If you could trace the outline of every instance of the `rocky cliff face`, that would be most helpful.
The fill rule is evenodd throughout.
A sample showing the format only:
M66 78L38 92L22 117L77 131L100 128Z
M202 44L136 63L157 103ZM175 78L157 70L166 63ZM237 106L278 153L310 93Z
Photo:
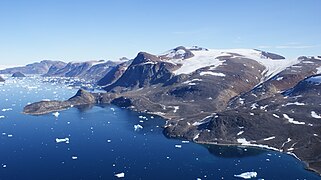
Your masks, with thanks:
M321 57L301 57L297 59L286 59L282 56L275 54L258 50L239 49L229 50L213 50L199 47L187 48L178 47L163 55L157 56L142 52L127 66L119 66L110 71L102 80L107 93L89 93L81 90L69 100L61 102L42 102L26 106L24 112L32 114L46 113L50 110L60 109L72 105L110 103L131 109L161 116L167 120L163 131L168 136L188 139L201 143L207 143L228 144L269 148L288 153L293 153L308 164L309 168L321 173L321 127L321 112L319 108L321 101L319 97L321 90Z
M130 65L132 61L127 61L111 68L111 70L96 83L100 86L105 86L109 85L113 83L120 78L127 69L129 65Z

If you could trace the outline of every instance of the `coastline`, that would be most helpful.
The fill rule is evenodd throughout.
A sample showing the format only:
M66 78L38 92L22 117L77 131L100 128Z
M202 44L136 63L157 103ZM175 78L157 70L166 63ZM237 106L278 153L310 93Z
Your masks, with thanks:
M267 150L274 151L290 155L291 156L303 163L305 167L303 168L309 171L313 172L320 176L321 176L321 172L314 168L310 167L308 162L305 161L300 159L295 153L289 152L285 152L277 148L262 144L248 144L232 142L228 141L224 142L225 141L219 142L199 141L196 139L190 139L182 137L172 136L168 137L170 138L177 139L182 139L191 141L197 144L202 144L206 145L206 144L210 145L225 146L234 146L247 148L251 148ZM57 111L62 111L67 110L73 107L77 108L77 106L86 105L93 105L90 103L86 103L88 104L83 104L65 107L66 108L55 109L44 111L36 113L30 113L22 112L23 114L32 115L42 115L51 113ZM134 108L127 107L123 107L131 111L139 112L140 113L144 113L148 115L153 115L158 116L165 120L165 125L161 128L163 128L163 131L166 127L166 122L172 119L163 114L152 112L144 111L140 111ZM108 104L110 105L112 103L105 103L103 104Z

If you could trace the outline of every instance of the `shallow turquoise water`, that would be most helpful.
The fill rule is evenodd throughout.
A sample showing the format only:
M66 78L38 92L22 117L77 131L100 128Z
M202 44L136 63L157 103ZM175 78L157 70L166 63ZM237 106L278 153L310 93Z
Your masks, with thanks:
M24 106L28 103L46 99L54 99L61 100L71 97L78 90L68 88L64 85L58 84L41 83L41 79L34 77L22 79L7 78L7 82L0 86L0 121L0 179L117 179L114 174L124 173L126 179L234 179L234 175L250 171L258 172L257 179L321 179L315 173L304 170L304 164L288 155L272 151L247 148L214 146L205 146L175 139L168 139L163 135L161 126L164 124L164 120L160 118L138 113L108 105L100 106L73 108L61 112L57 118L51 114L40 116L25 115L21 113ZM57 143L55 138L69 138L69 143ZM143 128L135 131L134 125L140 124ZM181 148L174 146L181 144Z

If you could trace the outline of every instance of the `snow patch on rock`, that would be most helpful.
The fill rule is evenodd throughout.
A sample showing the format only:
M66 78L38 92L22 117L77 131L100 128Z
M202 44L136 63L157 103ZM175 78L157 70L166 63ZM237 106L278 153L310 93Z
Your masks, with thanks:
M306 123L304 122L295 121L294 118L289 117L287 114L283 114L283 117L288 120L289 123L300 125L304 125Z
M206 72L201 72L200 75L202 76L206 75L210 75L222 77L225 77L226 75L222 73L213 72L209 71L204 71Z
M311 111L311 116L314 118L321 119L321 115L316 113L315 111Z

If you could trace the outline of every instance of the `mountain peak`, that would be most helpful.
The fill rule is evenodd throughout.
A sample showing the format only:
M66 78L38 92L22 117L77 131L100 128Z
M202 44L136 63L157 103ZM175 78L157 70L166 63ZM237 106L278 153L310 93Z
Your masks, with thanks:
M132 63L132 65L141 64L139 63L153 62L157 62L161 60L156 56L151 54L150 54L146 52L139 52L137 56L135 58Z

